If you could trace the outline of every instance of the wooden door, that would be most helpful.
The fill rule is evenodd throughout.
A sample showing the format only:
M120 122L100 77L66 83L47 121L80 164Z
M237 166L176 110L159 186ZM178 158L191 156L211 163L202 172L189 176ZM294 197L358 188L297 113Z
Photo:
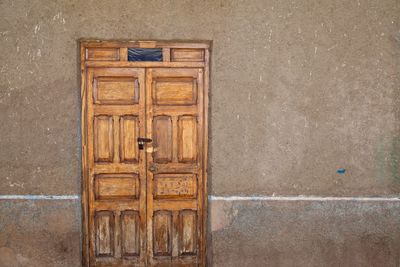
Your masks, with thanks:
M207 175L207 103L208 77L208 44L149 42L100 42L84 41L81 48L82 74L82 160L83 182L82 196L83 218L83 266L206 266L206 245ZM157 62L132 62L128 56L130 47L140 47L138 51L149 48L157 52ZM153 141L140 147L137 138L146 138Z
M148 261L151 266L159 264L170 266L197 266L201 262L200 249L202 240L203 182L202 176L203 156L203 138L204 134L203 117L203 70L195 68L149 68L146 72L147 114L147 137L153 139L152 148L147 155L148 172L147 177L147 235Z
M89 68L87 75L88 92L87 101L88 161L88 180L89 219L88 223L89 235L89 253L91 266L141 266L145 265L146 220L146 185L145 152L138 149L136 138L145 135L145 74L144 69L130 68Z

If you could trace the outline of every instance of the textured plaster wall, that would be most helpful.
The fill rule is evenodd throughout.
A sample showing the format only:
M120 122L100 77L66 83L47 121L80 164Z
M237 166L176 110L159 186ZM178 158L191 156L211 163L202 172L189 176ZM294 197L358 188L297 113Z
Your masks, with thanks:
M116 39L201 39L213 41L212 64L210 159L210 194L219 196L254 195L279 196L394 197L400 193L400 94L400 2L396 0L350 0L302 1L298 0L222 1L41 1L1 0L0 9L0 195L80 195L80 172L78 38ZM210 260L216 266L400 266L399 201L281 201L277 200L239 201L217 200L210 203L212 239L209 248ZM80 200L38 200L30 201L0 200L0 266L80 266ZM337 173L337 169L346 169L344 174Z

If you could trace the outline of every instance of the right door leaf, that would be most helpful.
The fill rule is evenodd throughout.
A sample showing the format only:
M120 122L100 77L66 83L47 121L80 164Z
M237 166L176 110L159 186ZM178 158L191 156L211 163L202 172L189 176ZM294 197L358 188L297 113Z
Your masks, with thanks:
M203 199L202 147L203 139L203 70L195 68L161 68L157 69L148 69L146 73L147 109L147 137L153 138L153 151L147 154L148 165L156 166L155 171L148 172L147 204L148 228L148 243L148 262L152 265L170 263L174 266L197 266L200 261L199 248L199 240L203 230L201 226Z

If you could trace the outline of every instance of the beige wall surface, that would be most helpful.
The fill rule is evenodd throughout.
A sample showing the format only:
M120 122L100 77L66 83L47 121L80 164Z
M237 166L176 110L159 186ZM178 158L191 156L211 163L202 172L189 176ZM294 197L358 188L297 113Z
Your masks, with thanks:
M399 0L337 0L181 1L76 1L43 1L1 0L0 6L0 197L11 199L0 201L0 266L80 266L80 200L75 198L80 195L80 118L78 43L79 38L148 40L213 40L210 104L210 194L215 198L210 200L210 262L216 266L400 266L399 201L395 200L400 191L400 6ZM63 200L15 200L12 195L27 197L27 195L72 196Z

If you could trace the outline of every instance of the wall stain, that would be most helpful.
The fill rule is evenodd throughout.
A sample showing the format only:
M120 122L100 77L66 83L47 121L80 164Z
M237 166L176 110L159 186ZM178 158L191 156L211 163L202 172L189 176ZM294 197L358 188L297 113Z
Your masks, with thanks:
M376 175L381 183L389 184L389 188L391 192L400 192L400 137L396 137L392 138L390 142L386 141L389 139L382 139L377 143L375 155L376 169Z

